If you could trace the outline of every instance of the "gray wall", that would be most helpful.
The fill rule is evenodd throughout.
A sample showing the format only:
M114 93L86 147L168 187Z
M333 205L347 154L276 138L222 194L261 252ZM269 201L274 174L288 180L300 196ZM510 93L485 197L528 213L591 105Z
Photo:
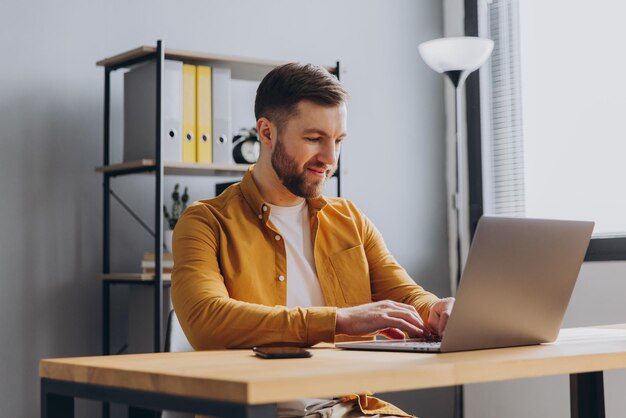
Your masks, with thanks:
M423 64L416 49L419 42L442 35L442 5L436 0L397 0L393 2L368 0L332 1L178 1L21 2L5 0L0 7L0 246L0 318L3 343L0 347L0 401L3 416L38 417L38 360L45 357L91 355L100 353L101 286L95 277L101 267L101 177L92 170L102 162L103 70L95 66L96 60L145 44L153 44L160 38L173 48L283 60L296 60L330 64L339 58L347 72L342 77L352 96L349 106L350 137L344 151L345 196L355 201L378 225L395 255L423 285L443 295L447 293L447 258L443 171L443 126L442 79ZM149 244L148 236L114 205L114 264L121 269L134 267ZM151 223L151 182L146 176L115 180L114 188ZM133 302L127 291L116 290L114 348L126 342L127 304ZM435 391L417 412L424 416L447 416L447 392ZM195 199L213 194L213 179L195 179L191 197Z

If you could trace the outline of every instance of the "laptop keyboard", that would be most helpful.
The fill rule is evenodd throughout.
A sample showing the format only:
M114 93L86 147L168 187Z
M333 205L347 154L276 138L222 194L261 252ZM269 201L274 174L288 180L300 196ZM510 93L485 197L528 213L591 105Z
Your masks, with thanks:
M409 339L405 339L406 342L413 342L440 343L441 341L441 337L439 336L431 336L433 337L425 338L419 338Z
M401 341L401 340L389 342L397 346L406 346L408 347L418 345L422 346L437 347L441 345L441 339L425 339L419 338L421 339L408 339Z
M431 338L424 338L400 340L392 340L388 339L384 340L380 339L372 341L338 343L336 346L343 349L370 350L392 351L427 352L440 352L441 344L441 340L438 336Z
M402 347L418 349L421 351L436 351L440 348L441 344L441 340L439 337L426 339L422 338L415 339L397 340L391 340L385 341L385 345L389 345L395 347Z

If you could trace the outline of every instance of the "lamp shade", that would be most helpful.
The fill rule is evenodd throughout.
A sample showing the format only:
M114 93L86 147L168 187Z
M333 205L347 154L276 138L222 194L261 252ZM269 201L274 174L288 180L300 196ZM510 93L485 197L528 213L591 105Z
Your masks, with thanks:
M451 37L435 39L421 43L418 48L423 59L431 69L439 73L443 73L451 71L460 71L468 74L479 68L488 58L493 50L494 42L490 39L475 37Z

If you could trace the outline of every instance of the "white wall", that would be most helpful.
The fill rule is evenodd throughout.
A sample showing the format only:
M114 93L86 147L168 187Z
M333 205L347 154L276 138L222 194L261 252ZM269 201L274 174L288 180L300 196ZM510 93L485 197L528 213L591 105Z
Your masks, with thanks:
M395 255L417 279L428 288L445 295L447 287L446 223L445 218L442 78L428 69L418 56L417 43L442 35L442 5L436 0L404 0L290 1L284 0L219 2L214 0L153 1L105 1L85 2L73 0L24 2L5 0L0 7L0 232L0 327L4 343L0 347L0 403L3 416L38 417L38 359L46 357L100 354L101 286L95 278L101 267L101 177L92 170L102 162L103 69L95 66L97 60L145 44L153 45L160 37L168 46L190 50L282 60L296 60L330 64L340 58L346 71L342 78L353 96L349 105L349 137L344 150L344 190L378 225ZM121 270L136 266L144 248L151 248L148 235L114 204L114 265ZM116 179L112 185L148 223L152 222L151 180L147 177ZM115 289L113 350L127 341L126 328L128 291ZM417 412L424 416L444 416L449 399L444 390L424 397ZM213 179L193 179L192 199L210 196L213 192Z

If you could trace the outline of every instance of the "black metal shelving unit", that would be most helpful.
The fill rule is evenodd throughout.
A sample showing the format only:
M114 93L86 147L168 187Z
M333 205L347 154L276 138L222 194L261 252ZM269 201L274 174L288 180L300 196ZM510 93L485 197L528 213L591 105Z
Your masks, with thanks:
M231 176L235 174L243 174L247 169L246 165L225 165L182 163L167 164L162 160L161 151L162 111L162 93L163 71L165 58L179 60L191 64L222 65L229 66L233 73L233 78L260 80L272 68L284 62L250 59L192 52L164 48L160 39L155 47L144 46L100 61L96 65L104 67L104 135L103 166L95 169L103 174L103 221L102 310L102 351L104 355L111 354L110 339L111 315L111 286L122 285L130 286L134 285L151 286L154 290L154 307L153 348L155 353L163 350L163 289L170 286L170 282L164 279L163 268L163 177L168 174L186 175ZM156 109L155 159L112 164L110 160L111 76L114 71L128 68L152 60L156 61ZM118 200L154 237L155 271L153 277L137 274L111 273L111 196ZM111 186L111 178L135 174L150 174L154 176L154 209L155 219L152 232L113 192ZM335 175L337 179L337 196L341 195L340 160L339 167ZM327 67L336 77L340 78L340 65L338 60L335 67Z
M161 309L163 296L162 249L163 242L162 234L163 216L162 212L163 198L162 186L163 172L163 165L161 159L161 101L162 72L164 61L164 53L162 42L158 40L156 51L137 57L130 57L105 66L104 119L104 136L103 167L109 167L111 163L110 158L110 112L111 102L110 85L111 73L116 70L129 67L149 60L156 60L157 81L155 86L156 92L156 115L155 156L154 165L139 166L132 169L103 171L103 264L102 271L105 276L102 280L103 286L102 327L102 352L106 355L110 354L110 296L111 286L120 284L131 285L139 283L152 285L155 289L154 296L154 351L161 351L162 327L163 320ZM144 282L120 280L105 278L111 271L110 243L111 207L111 179L114 177L138 173L148 173L154 171L155 181L155 215L154 232L155 272L153 280Z

